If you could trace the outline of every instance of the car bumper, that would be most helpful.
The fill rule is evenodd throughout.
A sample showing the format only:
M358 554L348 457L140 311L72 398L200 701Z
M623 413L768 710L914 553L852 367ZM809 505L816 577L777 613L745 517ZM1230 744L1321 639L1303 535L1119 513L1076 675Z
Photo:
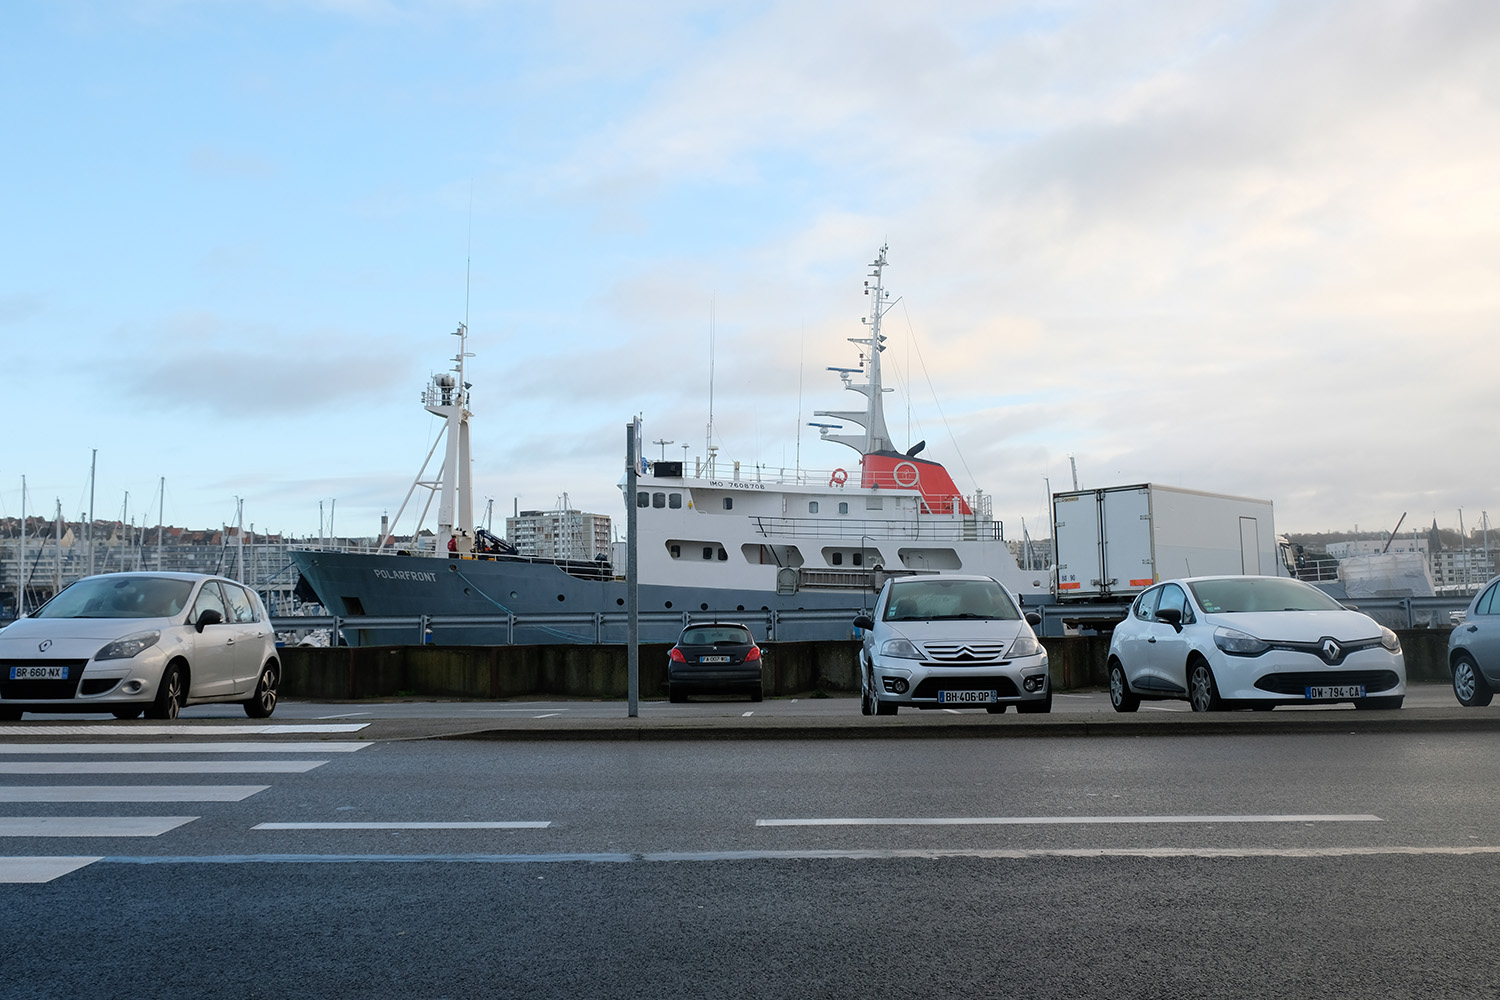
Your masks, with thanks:
M1339 666L1330 666L1316 655L1277 649L1255 658L1226 657L1227 662L1215 665L1215 677L1221 698L1238 702L1270 702L1284 704L1358 701L1361 697L1350 690L1362 690L1364 698L1405 696L1406 674L1403 655L1378 648L1351 653Z
M762 673L759 666L713 669L703 669L695 667L685 669L669 667L667 679L670 686L682 691L708 692L719 691L743 691L758 688L762 683Z
M1050 681L1047 656L1044 652L1038 655L980 664L955 665L923 660L876 656L871 663L876 696L879 702L926 709L975 708L1045 702L1049 696Z
M57 660L69 672L65 679L19 680L11 678L10 661L0 661L0 707L18 708L30 711L71 712L106 712L123 706L150 704L155 694L167 659L153 648L129 659L97 661ZM27 666L45 666L49 663L42 659L28 659Z

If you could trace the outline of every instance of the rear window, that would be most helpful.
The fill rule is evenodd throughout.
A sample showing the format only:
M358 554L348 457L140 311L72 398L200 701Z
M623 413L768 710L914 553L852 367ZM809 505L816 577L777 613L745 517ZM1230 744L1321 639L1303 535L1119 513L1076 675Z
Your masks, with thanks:
M748 630L740 627L716 625L712 626L690 627L683 632L679 641L680 645L748 644L752 644L753 640Z
M1002 586L993 580L948 580L935 578L892 583L890 598L883 615L884 621L908 621L950 619L1016 620L1022 618L1016 606Z

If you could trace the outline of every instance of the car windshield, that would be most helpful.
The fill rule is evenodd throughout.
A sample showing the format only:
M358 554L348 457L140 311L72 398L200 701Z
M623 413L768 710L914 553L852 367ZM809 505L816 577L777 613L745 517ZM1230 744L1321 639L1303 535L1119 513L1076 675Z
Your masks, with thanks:
M1016 620L1022 617L1005 589L993 580L945 580L939 577L891 584L891 593L883 615L884 621L909 621L947 619Z
M700 645L741 644L748 645L754 643L747 629L731 626L705 626L701 627L690 627L683 632L678 645Z
M193 587L193 581L126 575L121 574L79 580L62 591L40 608L32 613L32 617L59 619L84 618L155 618L175 616L185 609Z
M1189 585L1199 605L1208 613L1294 612L1343 610L1343 606L1324 592L1302 582L1289 579L1264 577L1243 577L1198 581Z

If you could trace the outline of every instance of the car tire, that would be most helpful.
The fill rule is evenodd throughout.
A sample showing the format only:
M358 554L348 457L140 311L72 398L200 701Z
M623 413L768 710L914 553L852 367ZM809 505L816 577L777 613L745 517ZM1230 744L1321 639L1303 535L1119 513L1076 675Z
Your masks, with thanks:
M751 693L750 700L757 703L762 702L764 696L763 689L763 685L757 684Z
M1024 702L1017 702L1018 713L1025 714L1045 714L1051 712L1052 704L1052 691L1049 683L1045 698L1040 701Z
M18 721L22 718L23 710L18 708L0 707L0 721L7 722L13 722Z
M1463 707L1483 707L1489 705L1493 698L1493 691L1485 680L1476 663L1468 653L1459 653L1455 658L1452 667L1452 683L1455 696Z
M877 699L874 704L875 711L874 714L878 716L895 716L898 712L898 704L894 702L884 702Z
M1194 712L1216 712L1224 708L1211 667L1206 661L1199 659L1190 664L1188 674L1189 701Z
M279 673L274 663L269 661L262 668L255 690L251 698L243 704L246 716L256 719L270 718L276 708L278 696Z
M1130 691L1121 663L1115 662L1110 664L1109 671L1109 685L1110 699L1115 712L1128 713L1136 712L1140 704L1140 698Z
M1354 702L1355 708L1361 710L1394 710L1402 708L1404 696L1390 696L1386 697L1366 698Z
M872 682L866 673L862 671L861 678L860 701L860 713L864 716L871 716L875 714L875 699Z
M145 710L146 717L155 720L176 720L184 703L186 695L185 673L180 663L171 663L164 669L154 701Z
M678 685L669 683L668 686L668 699L670 703L681 703L685 701L685 694Z
M134 720L140 716L142 712L142 708L138 707L132 708L123 708L110 710L113 717L119 720L125 721Z
M1004 714L1008 708L1007 704L997 704L995 705L986 706L986 712L990 714Z

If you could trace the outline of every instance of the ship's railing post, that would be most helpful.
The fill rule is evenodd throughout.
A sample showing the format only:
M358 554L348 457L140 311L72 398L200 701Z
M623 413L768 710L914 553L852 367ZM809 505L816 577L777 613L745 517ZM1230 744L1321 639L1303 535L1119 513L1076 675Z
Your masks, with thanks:
M767 612L766 633L767 641L771 642L776 640L777 625L779 620L779 613L774 610Z
M510 645L515 643L514 635L516 622L516 615L513 613L507 613L507 619L506 644Z
M341 623L341 618L335 614L332 618L332 622L329 645L332 647L338 645L339 632Z
M604 614L601 612L594 612L595 640L595 645L601 645L603 642Z
M419 618L419 628L418 645L425 645L431 643L431 636L430 619L428 615L424 614Z

